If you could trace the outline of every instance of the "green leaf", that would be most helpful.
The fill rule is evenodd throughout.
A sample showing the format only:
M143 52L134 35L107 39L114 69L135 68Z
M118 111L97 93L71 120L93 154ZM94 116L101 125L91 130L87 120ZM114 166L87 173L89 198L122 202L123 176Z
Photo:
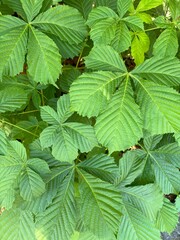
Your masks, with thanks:
M100 21L110 18L118 18L118 15L111 9L107 7L103 6L104 7L100 6L98 7L93 9L90 13L88 19L86 23L91 27L93 26Z
M109 102L106 108L97 118L95 128L97 137L100 143L101 143L108 148L110 153L114 151L124 150L128 148L137 143L137 142L142 136L142 122L139 108L134 101L132 93L132 89L127 78L127 81L121 85L120 90L114 94L112 98Z
M111 42L111 46L118 52L122 52L126 50L130 47L131 43L131 36L129 31L126 25L123 21L123 19L121 22L120 20L116 26L115 36L114 37L112 41Z
M1 64L0 65L0 80L2 80L2 75L7 75L14 76L18 74L22 71L23 71L23 66L25 59L27 40L27 25L20 27L19 26L20 23L18 23L18 27L11 30L0 36L0 53L1 51L0 60ZM8 20L6 23L8 24ZM7 20L6 18L5 21Z
M66 121L73 113L74 112L70 110L70 99L69 95L65 94L67 95L63 95L62 98L61 96L57 102L57 111L59 122L62 123Z
M138 5L136 9L137 12L147 11L148 10L156 7L162 4L163 2L163 0L155 0L151 1L147 0L141 0Z
M28 22L30 22L39 12L42 6L42 4L44 0L33 0L35 1L28 0L26 1L20 0L22 5L22 7L27 17Z
M4 211L2 215L1 217L0 215L0 239L3 240L10 240L14 239L23 240L26 238L27 239L36 240L35 235L35 227L34 223L33 216L29 211L22 211L18 209L12 209L9 211Z
M95 45L98 44L110 44L113 39L114 39L116 30L116 19L112 18L107 18L107 19L100 21L93 25L90 32L90 36L93 41Z
M31 23L35 26L48 33L50 33L57 36L63 41L67 42L71 44L77 44L83 41L86 35L86 27L84 23L84 21L80 13L74 8L70 7L66 5L62 5L54 8L52 8L41 14L37 16L35 20Z
M92 116L97 116L106 106L107 102L111 97L119 83L120 83L122 75L116 73L99 71L98 72L88 73L84 73L73 82L70 89L70 97L72 108L73 110L77 111L80 115L85 116L91 117Z
M151 158L154 164L154 169L156 181L159 186L162 190L163 193L167 194L171 193L178 194L180 190L179 181L180 183L180 173L178 169L168 162L166 161L165 157L160 154L155 153L153 154L152 152L151 157Z
M1 15L0 18L0 33L2 35L0 36L5 35L10 31L17 29L18 29L25 26L26 24L27 23L22 20L9 15Z
M41 175L42 175L42 176L47 174L50 173L49 167L47 163L47 162L39 158L30 158L32 159L28 159L27 164L28 167L32 169L30 170L32 170Z
M110 184L102 181L83 171L78 171L81 181L79 187L80 195L82 203L81 206L81 212L82 216L85 226L90 230L96 235L103 238L110 239L112 238L114 234L117 230L120 219L121 201L120 197L120 193Z
M13 159L18 161L19 162L25 163L27 160L27 155L26 150L22 143L21 143L17 141L9 141L7 147L7 155L13 158Z
M87 68L95 70L100 70L122 72L122 73L127 71L123 61L122 59L116 51L110 46L94 46L96 47L92 48L88 56L84 58L85 60L85 64Z
M162 207L163 203L163 195L159 188L154 184L147 184L142 186L138 186L128 187L122 188L122 193L124 201L125 201L132 204L135 208L142 212L146 217L152 221L155 221L156 219L157 214L160 208Z
M130 28L134 31L140 31L144 30L144 27L143 22L140 17L136 16L128 16L124 18L123 17L123 21L127 24L127 26Z
M160 233L152 222L137 209L131 204L127 202L125 202L124 215L122 218L118 233L117 240L125 239L132 240L140 240L138 239L145 240L159 240L160 238Z
M177 36L176 29L170 28L168 28L164 30L157 39L153 47L153 54L159 57L174 57L178 51L178 40Z
M94 129L92 126L80 123L73 122L69 122L62 125L69 134L73 142L81 152L87 152L91 150L92 150L92 148L98 145L97 138L96 140Z
M176 207L166 199L164 199L164 203L162 207L159 211L157 217L156 224L158 228L162 232L166 232L171 233L175 228L177 224L178 220L178 213Z
M44 121L48 123L49 124L59 124L59 117L55 110L49 106L44 106L40 108L40 111L41 117L43 120Z
M55 141L53 144L52 149L52 154L57 160L71 162L76 158L78 154L78 150L76 144L75 145L71 137L66 131L64 128L60 127L59 128L58 133L57 133Z
M95 0L95 6L107 6L109 8L113 9L115 12L117 9L117 0Z
M46 148L52 146L54 143L56 139L58 132L58 130L59 126L57 125L52 125L54 126L49 126L42 131L40 135L40 140L42 148Z
M138 93L138 102L140 105L141 110L144 122L144 128L151 132L152 136L154 134L161 134L175 132L179 130L180 128L179 124L180 118L180 105L178 104L180 101L180 97L178 93L173 89L168 87L155 84L151 82L145 81L141 81L139 86Z
M74 193L74 183L73 179L74 177L73 170L65 179L61 185L59 187L58 192L54 199L53 200L52 204L42 213L37 215L36 231L36 235L39 240L49 239L51 240L55 240L60 239L65 240L70 239L70 237L74 231L76 222L76 209Z
M24 90L18 87L13 87L13 86L11 87L7 87L4 89L0 91L0 112L2 113L12 111L16 111L14 110L21 108L24 104L24 107L28 99L27 94Z
M20 0L15 0L17 1L11 0L2 0L4 4L6 4L16 12L26 21L27 19L26 14L22 6L22 2L24 1Z
M114 161L114 158L111 157L104 154L98 154L78 164L78 167L81 168L87 172L105 181L111 182L113 183L115 178L118 174L118 168Z
M135 68L132 72L132 73L141 77L145 79L150 80L158 84L168 85L173 86L179 86L180 79L179 70L180 66L180 62L177 58L167 57L162 58L156 57L150 58L152 59L147 60L139 66Z
M0 155L5 155L7 150L7 138L4 132L0 129Z
M38 197L44 193L45 191L45 184L40 176L34 171L31 168L27 167L26 170L21 177L20 182L20 194L23 198L24 199L28 201L32 200L34 198Z
M121 19L124 15L125 15L129 8L132 2L131 0L123 1L125 0L118 0L117 3L117 7L118 13Z
M180 15L180 2L177 0L169 0L169 6L171 14L173 20L178 20L178 19Z
M144 56L145 52L147 52L149 48L150 42L148 35L144 32L140 31L142 32L137 32L134 34L131 46L131 53L133 57L136 64L137 65L138 65L144 62Z
M128 152L123 155L123 156L119 161L119 171L120 177L118 180L118 185L121 187L128 185L130 185L143 171L146 163L142 157L144 156L140 154L137 154L137 151L128 151Z
M27 65L28 63L28 72L35 82L39 82L43 84L49 84L47 83L54 84L55 86L55 81L56 83L58 77L61 72L61 57L59 53L58 49L54 42L51 39L41 32L37 30L32 27L30 27L28 46Z

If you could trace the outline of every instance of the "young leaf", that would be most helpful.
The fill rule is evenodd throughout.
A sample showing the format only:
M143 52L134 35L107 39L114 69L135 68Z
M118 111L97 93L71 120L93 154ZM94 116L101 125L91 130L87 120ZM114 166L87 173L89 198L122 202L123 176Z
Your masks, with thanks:
M153 54L159 57L174 57L176 54L178 50L178 40L177 36L176 29L170 28L168 28L164 30L157 39L153 47Z
M121 18L125 15L129 8L132 2L131 0L125 0L127 1L122 0L118 0L117 3L117 10L120 18Z
M37 30L32 27L31 26L29 31L28 50L27 60L28 68L28 72L35 82L39 82L43 84L49 84L47 83L54 84L54 86L61 71L61 55L60 55L57 47L53 41L48 37L44 34L38 30Z
M163 2L163 0L155 0L151 1L147 0L141 0L138 5L136 9L137 12L147 11L148 10L156 7L162 4Z
M127 79L127 81L120 86L120 90L114 94L112 98L109 102L105 110L97 117L97 121L95 127L97 137L100 143L101 143L108 148L110 152L124 150L137 143L137 142L142 136L142 122L139 108L134 101L132 94L132 89Z
M36 17L32 24L37 27L46 32L57 36L63 41L67 42L71 44L77 44L83 41L86 35L86 29L83 18L82 17L80 13L75 9L71 7L64 5L63 5L53 8L52 8L41 14ZM56 52L58 51L54 51L51 49L52 52Z

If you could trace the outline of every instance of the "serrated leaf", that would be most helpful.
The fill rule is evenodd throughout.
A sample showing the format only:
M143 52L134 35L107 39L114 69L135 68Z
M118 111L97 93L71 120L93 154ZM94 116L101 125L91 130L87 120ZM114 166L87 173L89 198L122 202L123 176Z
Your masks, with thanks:
M126 25L123 21L119 21L117 25L116 24L116 29L114 37L111 42L111 46L118 52L122 52L126 50L130 47L131 43L131 36L129 31Z
M27 165L27 166L37 173L43 176L44 175L50 173L50 170L48 165L47 162L39 158L30 158L29 160L28 158Z
M53 143L52 150L52 154L57 160L71 162L76 158L78 154L78 150L76 145L74 143L71 137L66 131L66 130L61 127L59 127L59 130L56 136L55 142Z
M98 145L97 139L96 138L94 129L92 126L80 123L73 122L69 122L62 125L69 134L73 142L81 152L87 152L91 150L92 150L92 148Z
M156 181L159 186L164 194L175 193L173 194L178 194L180 190L179 181L180 183L180 173L178 169L168 162L166 161L165 157L160 154L155 153L153 154L152 152L151 157L151 158L154 164L154 169Z
M86 67L95 70L100 70L122 72L122 73L127 71L123 61L122 59L116 51L110 46L94 46L96 47L92 48L88 56L84 58Z
M137 32L139 33L135 33L132 41L131 48L131 53L133 57L136 64L137 65L138 65L144 62L144 56L145 52L147 52L149 48L150 42L148 35L144 32Z
M129 203L127 202L126 201L124 211L124 215L122 218L118 233L117 240L125 239L132 240L140 240L138 239L145 240L159 240L160 238L160 233L152 222L146 217L137 209Z
M2 80L2 75L7 75L14 76L18 74L22 71L23 71L23 66L25 59L26 50L27 44L27 25L21 27L17 26L13 29L0 36L0 53L1 51L0 60L1 64L0 65L0 80ZM8 20L6 23L8 24Z
M40 135L40 140L42 148L46 148L52 146L56 139L56 137L58 133L58 127L59 129L58 125L52 125L54 126L49 126L42 131Z
M36 236L39 240L43 240L47 238L50 240L55 240L60 239L65 240L70 239L70 237L74 231L76 222L76 211L74 191L74 183L73 179L74 177L73 170L65 179L61 185L59 186L59 190L52 203L44 213L38 214L37 219L36 228Z
M2 113L11 111L15 111L15 110L20 108L24 105L25 105L28 99L27 94L23 89L16 87L8 87L0 91L0 112Z
M110 152L124 150L128 148L137 143L137 141L141 138L142 134L142 122L141 118L140 111L134 100L132 96L132 89L127 79L127 81L120 86L120 90L116 93L114 95L110 101L109 101L108 105L104 111L97 117L95 128L97 137L100 143L101 143L108 148Z
M81 170L82 172L78 171L81 180L79 188L81 198L82 202L81 207L81 212L83 220L88 229L92 231L96 235L103 238L111 239L116 231L120 220L121 201L120 197L120 193L111 184L104 182ZM90 215L89 213L90 210Z
M22 0L15 0L17 1L11 0L3 0L3 3L6 4L16 12L25 20L27 20L27 17L25 12L22 6Z
M45 184L40 176L34 171L31 168L27 167L26 170L21 177L20 182L20 194L23 198L25 200L29 201L33 199L34 198L38 197L44 193L45 191Z
M116 30L116 19L112 18L107 18L107 19L100 21L93 25L90 32L90 36L93 41L95 45L98 44L110 44L113 39L114 39Z
M63 41L67 42L71 44L77 44L83 41L86 35L86 27L84 23L85 22L81 15L77 10L77 9L70 7L66 5L62 5L54 8L52 8L41 14L37 16L35 20L31 23L35 26L48 33L49 33L53 34L57 36Z
M14 239L23 240L26 238L28 239L35 240L35 226L33 218L33 215L28 211L22 211L18 209L12 209L9 211L4 211L3 215L0 218L0 238L3 240L10 240Z
M147 184L142 186L138 186L128 187L122 188L122 193L124 201L125 201L131 204L137 209L142 212L142 214L152 221L152 222L156 220L156 217L159 210L162 207L163 203L163 195L158 186L154 184Z
M123 21L127 24L128 27L134 31L140 31L144 30L144 27L143 22L140 17L136 16L128 16L124 18L123 17Z
M6 136L4 131L0 129L0 155L5 155L7 150L7 136Z
M155 0L151 1L147 0L141 0L138 5L136 9L137 12L146 11L150 9L154 8L162 4L164 2L161 0Z
M118 168L116 164L115 163L113 158L104 154L98 154L78 164L78 167L81 168L87 172L105 181L108 181L113 183L115 178L118 174Z
M132 72L132 73L141 77L145 79L150 80L158 84L168 85L173 86L179 86L180 78L179 71L180 65L180 61L176 58L168 57L164 58L154 57L148 60L147 60L139 66L135 68Z
M43 120L44 121L48 123L49 124L59 124L59 119L58 115L54 109L49 106L44 106L42 107L41 107L40 111L41 117Z
M0 18L0 33L2 35L0 36L5 35L10 31L15 30L13 29L18 29L22 27L25 27L26 24L27 23L22 20L9 15L1 15Z
M178 40L177 36L176 29L170 28L168 28L164 30L156 40L155 44L153 46L153 54L159 57L174 57L176 54L178 50Z
M101 71L97 71L99 72L88 73L84 73L73 82L70 89L70 97L72 109L78 112L80 115L85 116L91 117L92 116L97 116L105 107L107 103L107 102L111 97L116 88L120 82L122 77L122 75L117 73L113 73L108 71L105 72Z
M70 99L69 95L65 94L67 95L63 95L62 98L61 96L57 102L57 113L59 120L60 123L62 123L66 121L73 113L74 112L70 110Z
M113 11L117 11L117 0L95 0L95 6L107 6L109 8L115 10Z
M180 97L178 93L173 89L168 87L155 84L151 82L145 81L141 81L138 92L138 102L140 105L141 110L144 122L144 128L151 132L152 136L154 134L161 134L175 132L179 130L180 126L179 127L180 115Z
M125 15L129 8L132 2L131 0L123 1L125 0L118 0L117 3L117 7L118 13L121 19L124 15Z
M35 82L39 82L43 84L49 84L47 83L54 84L55 86L55 81L56 83L58 77L61 72L61 55L60 55L57 47L53 41L43 33L38 30L31 27L29 32L28 49L27 61L28 67L28 72Z
M22 7L27 17L28 22L30 22L39 12L42 6L42 4L44 0L28 0L26 1L20 0L22 5Z
M9 141L7 147L7 154L8 156L14 158L12 159L19 161L17 162L25 163L27 160L27 155L26 150L22 143L19 142L14 140L15 141Z
M102 20L104 20L110 18L118 18L118 15L111 9L107 7L103 6L99 6L99 7L93 9L90 13L88 19L86 23L91 27L96 23Z
M176 207L166 199L165 198L162 208L159 210L156 221L156 225L161 232L166 232L171 233L175 228L177 224L178 220L178 213Z

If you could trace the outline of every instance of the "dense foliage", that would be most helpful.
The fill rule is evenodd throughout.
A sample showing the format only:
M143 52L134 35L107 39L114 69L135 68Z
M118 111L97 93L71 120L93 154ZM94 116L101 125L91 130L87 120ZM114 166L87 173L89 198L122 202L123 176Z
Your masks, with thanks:
M174 0L77 0L54 1L50 0L0 0L0 176L0 240L24 239L37 240L159 240L161 231L171 232L176 227L180 206L180 199L178 195L180 191L180 93L180 0Z

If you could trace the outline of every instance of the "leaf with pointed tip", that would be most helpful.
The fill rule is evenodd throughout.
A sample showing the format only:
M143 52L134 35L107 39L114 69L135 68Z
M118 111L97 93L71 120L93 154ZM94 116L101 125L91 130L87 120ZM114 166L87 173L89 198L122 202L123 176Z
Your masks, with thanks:
M117 3L117 7L118 13L121 19L124 15L125 15L129 8L132 2L131 0L125 0L127 1L122 0L118 0Z
M147 0L141 0L138 5L136 9L137 12L146 11L150 9L154 8L162 4L163 2L163 0L155 0L151 1Z
M111 100L109 101L108 105L104 111L97 117L95 128L97 137L100 143L107 147L110 152L124 150L136 144L138 140L142 137L142 122L139 108L134 101L132 93L132 89L128 80L122 84L119 91L115 93Z
M58 132L58 130L59 126L57 125L52 125L54 126L49 126L42 131L40 135L40 140L42 148L46 148L52 146L56 139Z
M42 6L42 2L43 4L44 0L28 0L26 1L20 0L22 5L22 7L27 17L27 21L30 22L39 12Z
M59 120L60 123L62 123L66 121L73 113L74 112L70 110L70 99L69 94L67 94L62 96L61 96L57 102L57 113Z
M127 26L133 30L134 31L143 31L144 29L143 21L142 21L140 17L136 16L128 16L124 18L123 17L123 21L127 24Z
M40 108L40 112L42 120L48 123L49 124L57 124L58 126L59 122L59 117L55 110L49 106L44 106Z
M46 84L50 83L55 85L55 81L56 82L58 77L61 72L61 55L60 55L57 47L53 40L52 40L43 33L38 30L31 27L29 32L28 51L27 60L28 68L28 72L29 74L35 82L39 82L42 84Z

